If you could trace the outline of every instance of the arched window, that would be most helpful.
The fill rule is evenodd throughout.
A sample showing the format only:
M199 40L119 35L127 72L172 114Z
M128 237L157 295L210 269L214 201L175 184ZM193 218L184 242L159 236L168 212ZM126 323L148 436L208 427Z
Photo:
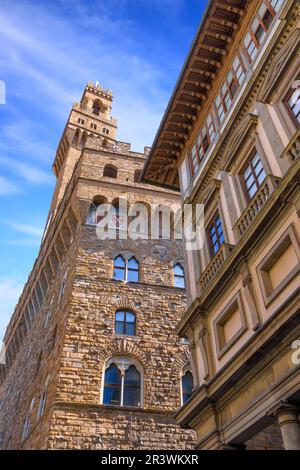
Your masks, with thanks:
M121 372L115 364L111 364L105 372L104 386L103 405L121 405Z
M123 406L140 406L141 396L141 376L139 372L133 364L125 371L124 384L124 389Z
M184 270L181 264L180 263L176 263L173 268L173 273L174 283L173 281L174 287L182 288L185 288L185 279Z
M30 406L27 414L25 419L22 437L22 441L24 441L28 436L30 432L31 422L32 415L33 409L35 402L35 398L33 398L30 404Z
M117 178L118 171L116 167L112 165L107 164L104 168L103 175L104 177Z
M139 282L139 263L134 256L130 258L125 260L122 255L118 255L114 260L114 271L113 278L116 280L121 280L127 282Z
M142 383L141 374L133 361L128 358L115 358L111 363L105 372L104 381L103 404L106 405L117 405L127 407L141 407L141 390L142 392L141 383Z
M102 102L101 100L97 99L93 102L93 104L92 109L94 114L99 115L100 113L104 114L107 108L106 107Z
M124 310L120 310L116 312L115 317L115 334L125 335L130 336L134 336L136 332L136 315L130 311Z
M187 401L191 396L193 392L194 384L192 372L188 371L182 376L181 382L182 392L182 404L185 404Z
M134 174L134 182L138 182L141 176L142 172L141 170L136 170Z

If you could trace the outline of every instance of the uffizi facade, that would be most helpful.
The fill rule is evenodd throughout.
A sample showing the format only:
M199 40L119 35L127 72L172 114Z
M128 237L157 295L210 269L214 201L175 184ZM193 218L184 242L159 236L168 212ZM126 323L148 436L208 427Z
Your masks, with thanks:
M143 154L132 151L129 144L117 140L117 120L112 117L112 92L89 82L79 103L73 105L55 156L53 168L57 181L39 253L5 334L6 362L0 366L0 448L8 449L300 449L300 383L299 364L292 348L300 337L300 139L299 135L300 119L300 3L296 0L210 0L151 149L146 147ZM187 250L183 241L162 236L134 239L123 237L121 205L126 199L127 209L141 202L149 211L153 205L177 210L184 204L204 204L204 246L198 250ZM102 220L98 210L104 203L115 207L116 239L100 239L96 229Z

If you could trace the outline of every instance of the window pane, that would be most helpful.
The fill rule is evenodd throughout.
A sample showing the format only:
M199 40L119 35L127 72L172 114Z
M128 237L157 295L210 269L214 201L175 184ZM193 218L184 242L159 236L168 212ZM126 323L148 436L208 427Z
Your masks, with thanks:
M125 269L119 268L115 268L114 271L113 278L116 280L125 280Z
M104 390L104 396L103 401L104 405L120 405L120 390L118 389L107 387L105 387Z
M134 314L130 312L126 312L126 322L130 323L134 323L135 322L135 318L136 318L135 314Z
M115 262L114 263L115 267L121 267L125 268L125 261L122 256L119 256L115 258Z
M139 264L135 258L134 257L132 258L128 261L128 267L131 269L136 269L136 271L139 267Z
M185 288L185 282L184 277L174 276L174 287L181 288Z
M194 387L193 381L193 377L191 373L191 372L188 371L182 378L182 385L183 403L184 403L189 399L192 394L193 390L193 385Z
M250 198L254 196L257 191L257 186L255 182L249 189L248 192Z
M265 171L262 168L262 171L260 173L257 178L259 183L259 185L261 185L265 179L266 177Z
M113 364L106 370L105 375L105 384L116 384L116 385L121 383L121 375L119 370L115 364Z
M104 393L103 399L103 403L107 405L120 405L121 379L121 375L119 370L115 364L113 364L106 370L105 374Z
M117 311L119 312L116 312L116 321L123 322L125 321L125 312L121 311Z
M135 366L130 366L125 373L124 382L124 391L123 406L141 406L140 399L141 377Z
M135 323L126 323L125 326L125 334L128 336L135 336Z
M177 275L182 276L184 275L184 271L182 266L180 264L176 264L173 269L174 270L174 274Z
M115 334L119 334L121 335L125 334L124 327L124 322L122 322L116 321L115 326Z
M139 280L139 275L138 271L136 271L128 270L127 277L127 282L138 282Z

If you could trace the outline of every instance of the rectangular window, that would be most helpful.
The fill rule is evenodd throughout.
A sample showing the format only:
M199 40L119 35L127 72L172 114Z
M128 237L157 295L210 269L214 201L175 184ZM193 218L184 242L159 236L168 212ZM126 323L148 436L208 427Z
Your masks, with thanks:
M298 124L299 126L300 122L300 87L291 91L291 92L287 101L289 108Z
M218 95L216 99L215 105L216 107L217 113L219 120L220 124L222 123L225 117L225 113L226 111L224 105L223 100L222 100L220 95Z
M243 82L245 78L245 71L244 66L240 58L237 56L234 61L233 64L233 68L238 82L240 86Z
M278 12L279 11L281 6L283 2L283 0L270 0L270 3L272 7L274 10L274 11Z
M221 219L219 213L217 213L209 226L208 231L210 245L212 256L213 256L218 253L218 252L225 241L224 236Z
M214 124L211 113L209 114L205 122L204 127L200 131L197 137L196 142L192 148L190 156L192 169L192 174L193 176L199 171L200 165L210 145L215 138L216 133Z
M265 38L266 35L273 21L276 11L269 2L270 1L266 0L260 7L256 16L251 25L251 29L247 34L244 39L244 45L248 54L250 61L253 61L257 53L257 52Z
M261 161L259 154L255 151L253 155L246 164L242 173L242 177L247 194L250 199L255 195L259 188L262 184L266 177L266 174Z

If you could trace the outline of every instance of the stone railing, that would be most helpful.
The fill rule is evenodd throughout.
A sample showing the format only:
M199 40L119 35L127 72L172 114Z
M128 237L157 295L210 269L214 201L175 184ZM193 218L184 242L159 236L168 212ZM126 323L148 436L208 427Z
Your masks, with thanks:
M257 192L257 193L249 203L249 204L243 212L235 224L233 228L234 232L236 236L237 240L239 240L255 218L262 208L272 193L276 188L280 179L280 178L268 175L265 180Z
M206 289L221 267L230 254L234 246L226 243L221 246L221 247L217 254L214 257L201 276L199 280L200 286L202 291Z
M292 163L297 159L299 158L300 154L300 129L299 129L281 156L281 158L288 158L290 162L291 163Z

